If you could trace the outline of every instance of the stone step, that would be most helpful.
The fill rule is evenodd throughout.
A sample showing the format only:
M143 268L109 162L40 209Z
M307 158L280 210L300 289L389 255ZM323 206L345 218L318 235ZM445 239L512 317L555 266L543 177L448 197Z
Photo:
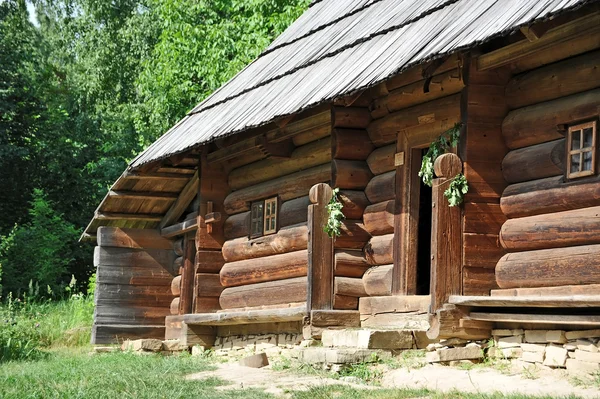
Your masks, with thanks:
M374 349L397 350L410 349L428 344L423 341L426 334L422 331L400 330L370 329L371 328L361 328L359 329L328 329L323 331L321 339L323 347L339 348Z
M351 364L375 362L382 360L386 360L391 358L391 352L382 350L363 349L353 348L337 348L315 347L303 348L299 353L298 359L303 362L311 365L320 364Z

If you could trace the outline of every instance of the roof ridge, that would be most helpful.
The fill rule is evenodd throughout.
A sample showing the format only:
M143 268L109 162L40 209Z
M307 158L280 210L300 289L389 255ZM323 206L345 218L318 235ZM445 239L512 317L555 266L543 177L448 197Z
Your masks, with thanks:
M267 49L260 54L257 58L260 58L266 55L271 53L276 50L287 46L312 35L323 30L328 27L334 25L343 20L356 14L361 12L378 3L385 0L374 0L369 3L360 7L329 22L310 30L304 34L285 42L275 46ZM312 3L311 7L316 4L325 0L316 0L316 2Z
M298 66L286 72L265 80L253 86L238 92L214 103L194 111L189 112L187 116L198 114L234 99L265 85L313 65L325 59L330 58L360 44L367 42L375 37L384 35L413 23L425 17L443 9L462 0L449 0L436 7L434 7L413 18L402 23L403 24L394 25L388 28L371 34L339 48L335 51L325 54L321 57Z

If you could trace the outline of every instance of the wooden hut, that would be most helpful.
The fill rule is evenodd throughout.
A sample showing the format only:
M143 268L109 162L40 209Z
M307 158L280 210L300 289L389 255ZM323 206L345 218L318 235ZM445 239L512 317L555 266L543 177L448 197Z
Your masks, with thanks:
M573 0L410 0L404 1L318 0L250 65L199 105L133 161L102 201L82 238L96 242L97 289L93 341L99 343L125 337L176 337L205 344L226 331L300 331L317 336L321 329L333 326L406 327L428 322L430 337L486 337L495 325L556 325L571 329L600 324L600 160L598 156L598 118L600 111L600 11L597 1ZM429 145L454 126L460 126L459 144L437 159L432 187L423 184L419 172ZM327 207L335 187L344 209L340 235L333 240L323 231L328 219ZM450 207L444 193L462 171L470 187L461 205Z

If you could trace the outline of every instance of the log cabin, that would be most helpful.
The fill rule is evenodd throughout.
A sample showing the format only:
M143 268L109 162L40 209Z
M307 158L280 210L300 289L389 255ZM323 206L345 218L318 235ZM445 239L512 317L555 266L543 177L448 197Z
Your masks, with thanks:
M209 346L216 336L253 331L282 333L303 331L305 335L318 336L323 329L342 326L428 329L429 338L486 338L496 326L556 326L570 330L600 324L600 160L598 156L598 119L600 112L600 6L596 0L438 0L416 1L315 0L304 14L247 67L200 104L130 163L101 203L81 238L96 242L94 262L98 272L92 342L103 343L130 337L166 337ZM435 160L431 188L418 175L430 144L456 125L461 129L458 144ZM332 238L323 230L329 218L327 206L334 195L344 207L339 236ZM462 172L469 186L460 206L450 206L444 192Z

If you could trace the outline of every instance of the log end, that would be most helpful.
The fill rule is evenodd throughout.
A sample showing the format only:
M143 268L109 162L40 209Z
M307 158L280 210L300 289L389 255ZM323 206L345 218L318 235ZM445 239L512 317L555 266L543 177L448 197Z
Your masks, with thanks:
M451 153L447 153L439 156L435 161L434 166L434 170L437 177L453 178L457 175L462 172L462 162L459 157L455 154Z

